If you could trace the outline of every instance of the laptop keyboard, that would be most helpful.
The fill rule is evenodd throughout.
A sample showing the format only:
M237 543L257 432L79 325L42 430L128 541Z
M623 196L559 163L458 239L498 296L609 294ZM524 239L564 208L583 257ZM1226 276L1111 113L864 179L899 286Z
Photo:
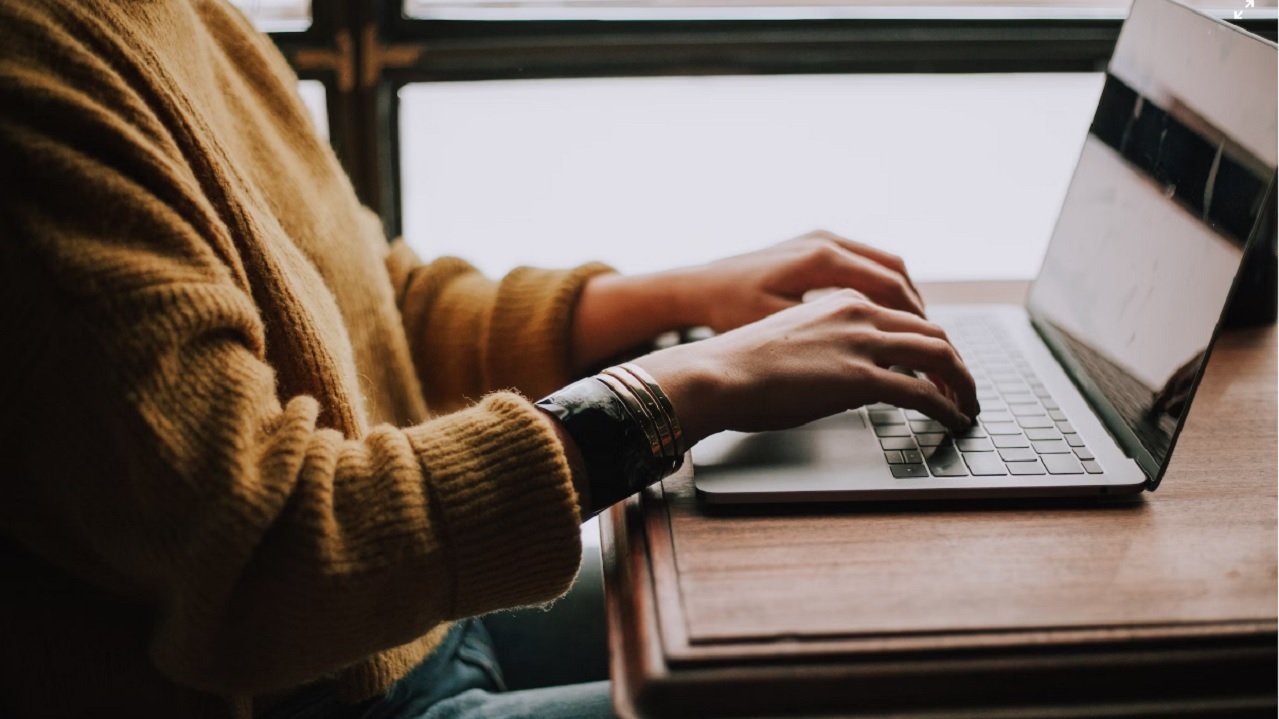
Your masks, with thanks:
M942 425L916 411L880 404L868 406L868 416L894 477L903 478L1030 475L1070 475L1099 474L1104 471L1069 420L999 326L982 317L965 317L947 325L948 334L975 378L982 411L973 427L955 436Z

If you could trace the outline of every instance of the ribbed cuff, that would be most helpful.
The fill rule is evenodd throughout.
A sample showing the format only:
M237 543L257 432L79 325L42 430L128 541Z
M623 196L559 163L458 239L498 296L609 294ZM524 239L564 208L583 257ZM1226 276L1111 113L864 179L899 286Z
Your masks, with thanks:
M593 262L568 271L543 270L524 267L515 270L501 279L489 329L486 375L491 387L518 387L531 396L541 396L567 384L571 379L571 334L576 305L585 284L592 277L614 271L609 266Z
M474 616L498 609L546 602L562 594L571 585L580 563L581 543L577 501L568 466L548 418L522 397L512 393L494 393L475 407L439 418L426 425L406 430L410 441L421 460L428 489L435 507L433 520L440 522L455 579L452 617Z
M437 649L453 625L447 622L438 625L422 636L406 644L380 653L338 673L335 689L338 698L345 703L357 703L384 692L424 660L427 655Z

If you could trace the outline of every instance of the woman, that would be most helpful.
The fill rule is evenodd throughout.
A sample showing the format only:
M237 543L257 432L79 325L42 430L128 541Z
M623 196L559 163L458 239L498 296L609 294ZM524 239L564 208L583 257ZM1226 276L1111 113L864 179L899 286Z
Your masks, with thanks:
M7 716L402 716L587 715L607 711L606 687L503 700L496 673L484 670L482 632L468 616L553 600L572 583L581 557L579 521L674 468L685 449L714 431L781 428L877 400L914 408L959 428L978 410L971 379L941 330L928 322L899 259L824 232L705 266L628 279L595 264L565 272L520 269L493 283L456 258L423 263L402 243L386 244L375 217L360 207L328 147L315 137L294 91L296 80L270 43L220 0L57 3L23 0L0 5L0 207L5 465L0 503L0 657L0 712ZM565 387L593 366L668 329L706 324L722 333L709 341L665 350ZM847 289L804 304L805 292L829 286ZM889 371L894 364L925 371L932 382Z

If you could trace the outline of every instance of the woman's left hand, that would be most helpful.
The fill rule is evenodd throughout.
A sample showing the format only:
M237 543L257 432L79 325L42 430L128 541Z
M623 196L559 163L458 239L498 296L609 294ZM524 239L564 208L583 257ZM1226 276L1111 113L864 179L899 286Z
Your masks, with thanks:
M708 326L718 332L726 332L802 302L807 292L828 288L854 289L881 306L924 316L923 303L899 257L820 229L766 248L702 265L642 276L602 275L591 279L583 290L573 328L573 365L580 372L621 351L648 340L665 331L693 326Z

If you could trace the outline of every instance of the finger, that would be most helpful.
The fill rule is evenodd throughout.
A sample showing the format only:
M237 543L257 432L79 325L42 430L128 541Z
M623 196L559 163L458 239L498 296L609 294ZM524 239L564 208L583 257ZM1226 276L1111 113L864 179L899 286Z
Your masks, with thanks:
M909 333L890 333L885 336L883 345L876 350L876 362L884 366L901 365L940 378L943 384L954 392L959 408L970 416L975 416L980 409L976 394L975 382L955 350L949 343L937 338Z
M960 401L958 395L954 389L949 386L940 376L934 373L925 373L924 377L936 386L944 395L958 406L960 405Z
M918 315L908 312L878 306L875 311L869 315L872 324L879 329L888 332L905 332L919 334L950 342L948 335L942 327Z
M886 369L877 368L872 371L871 380L875 385L877 400L903 408L917 410L942 423L952 430L958 432L971 427L972 423L970 416L964 414L955 403L945 397L939 390L926 380L897 373Z
M880 307L868 315L872 324L882 331L896 333L911 333L945 341L958 358L958 352L950 341L946 331L938 325L913 314ZM936 372L926 372L929 379L939 386L941 390L967 410L979 412L979 403L976 399L975 392L970 396L963 393L962 389L975 381L959 356L960 365L967 379L964 383L953 385ZM923 372L923 368L915 368Z
M835 286L853 288L861 292L877 303L886 307L912 313L922 317L924 313L923 303L909 286L901 275L879 264L848 251L836 248L834 253L819 264L817 281Z
M847 250L870 259L899 274L904 278L911 289L917 291L903 259L898 256L875 247L828 232L823 232L823 238L836 243Z
M821 230L814 233L818 237L835 243L849 251L872 260L901 275L906 281L911 290L918 295L918 291L909 275L904 260L898 256L870 245L855 241L825 230Z

